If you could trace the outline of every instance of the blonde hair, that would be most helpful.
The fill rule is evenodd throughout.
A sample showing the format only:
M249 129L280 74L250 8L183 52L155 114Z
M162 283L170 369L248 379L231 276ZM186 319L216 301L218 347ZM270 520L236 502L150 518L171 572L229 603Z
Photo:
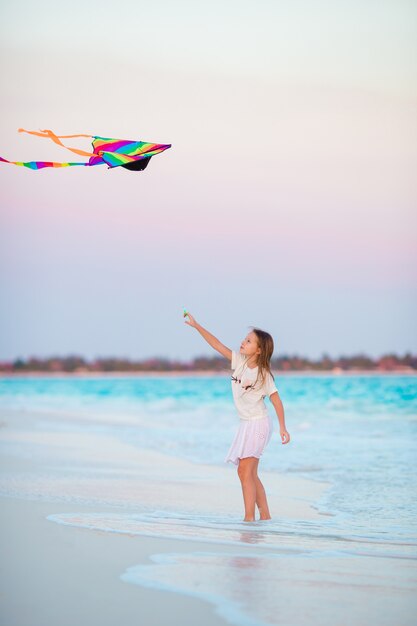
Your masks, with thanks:
M271 375L274 380L274 377L271 371L270 361L274 350L274 342L272 336L267 332L255 327L252 327L252 332L254 332L257 338L259 349L260 347L260 353L258 356L258 375L255 384L260 377L260 384L263 385L265 381L267 374Z

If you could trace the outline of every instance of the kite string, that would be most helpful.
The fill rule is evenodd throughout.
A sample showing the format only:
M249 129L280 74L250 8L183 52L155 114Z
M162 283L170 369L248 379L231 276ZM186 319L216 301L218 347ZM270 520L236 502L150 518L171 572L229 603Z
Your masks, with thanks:
M90 157L97 156L97 153L89 152L75 148L71 148L64 145L60 140L62 138L87 137L93 137L90 135L82 134L76 135L58 136L50 130L30 131L19 127L18 132L24 132L28 134L51 139L55 143L78 155Z

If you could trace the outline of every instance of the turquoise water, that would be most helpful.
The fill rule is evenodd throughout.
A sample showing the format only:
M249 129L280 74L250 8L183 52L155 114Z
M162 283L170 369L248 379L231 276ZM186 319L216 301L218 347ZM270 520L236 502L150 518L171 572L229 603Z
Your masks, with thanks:
M277 429L261 461L260 468L300 475L312 479L329 481L332 485L318 504L318 509L329 514L317 528L309 527L309 532L382 542L387 541L404 545L416 543L417 498L416 500L417 418L417 378L410 376L324 376L286 375L275 379L285 408L287 426L292 438L291 444L281 446ZM201 377L5 378L0 379L0 406L11 409L59 413L79 416L76 421L62 420L62 429L109 432L120 440L198 463L222 464L237 426L228 376ZM270 414L274 415L273 407L268 403Z

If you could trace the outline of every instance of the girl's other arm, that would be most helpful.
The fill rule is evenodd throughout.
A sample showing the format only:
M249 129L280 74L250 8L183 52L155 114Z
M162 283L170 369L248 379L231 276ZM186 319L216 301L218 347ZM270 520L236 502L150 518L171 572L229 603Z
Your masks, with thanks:
M284 408L278 392L275 392L270 395L270 400L274 407L279 421L280 427L280 433L283 445L290 441L290 436L286 429L285 423Z
M232 358L232 351L221 343L217 338L204 328L195 320L191 314L187 312L188 321L185 319L185 323L196 329L202 336L206 340L208 344L223 356L229 360L233 359Z

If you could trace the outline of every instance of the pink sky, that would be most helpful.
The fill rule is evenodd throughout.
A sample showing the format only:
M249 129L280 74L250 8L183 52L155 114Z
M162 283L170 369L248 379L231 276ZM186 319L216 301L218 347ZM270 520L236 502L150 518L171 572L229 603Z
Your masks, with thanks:
M204 14L204 24L199 26L196 4L178 3L189 9L184 23L171 11L127 1L121 10L94 1L88 4L75 2L70 13L50 3L19 2L3 9L3 20L1 156L18 160L72 160L71 154L41 139L15 133L17 128L51 128L61 134L80 132L174 144L171 150L153 158L146 172L81 168L34 172L3 164L0 171L2 238L2 326L7 332L1 351L4 357L76 352L89 356L111 354L141 357L158 354L183 358L210 350L181 322L181 307L185 305L228 344L237 343L249 324L264 325L277 339L278 350L309 355L416 350L415 314L416 222L416 66L415 7L409 2L383 2L378 8L379 22L358 2L338 7L322 2L322 20L268 3L252 6L243 3L238 22L215 2ZM122 43L134 24L146 25L139 38ZM250 20L257 25L248 52L246 34ZM162 35L153 55L149 44L160 28ZM265 33L273 23L276 40L265 42ZM109 45L99 34L113 32Z

